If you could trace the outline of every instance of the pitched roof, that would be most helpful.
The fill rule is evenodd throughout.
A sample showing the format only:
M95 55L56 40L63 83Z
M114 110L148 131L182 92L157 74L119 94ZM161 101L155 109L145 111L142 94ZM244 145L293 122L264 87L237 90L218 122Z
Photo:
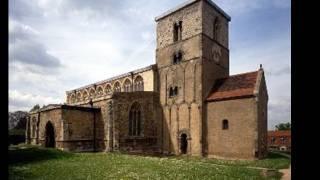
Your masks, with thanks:
M214 101L231 99L238 98L254 96L254 91L257 80L258 72L260 71L253 71L255 72L250 72L241 74L233 75L226 78L218 79L215 84L206 100L209 101Z
M279 130L277 131L268 131L268 136L291 136L291 130Z

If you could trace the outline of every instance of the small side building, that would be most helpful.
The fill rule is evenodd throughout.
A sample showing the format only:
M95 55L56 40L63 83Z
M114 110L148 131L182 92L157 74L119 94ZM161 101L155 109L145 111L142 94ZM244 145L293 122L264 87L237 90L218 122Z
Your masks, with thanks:
M226 157L238 159L252 159L265 157L267 153L267 107L268 97L264 75L264 71L261 67L258 71L240 74L217 80L213 88L206 101L207 105L206 115L207 117L206 125L207 129L206 133L208 148L208 156L210 157L221 158Z
M99 128L95 128L95 124L98 124L100 120L99 117L100 112L100 108L94 107L74 106L59 104L52 104L47 106L36 111L30 113L30 118L27 122L27 129L29 136L27 136L28 140L31 144L38 144L42 146L49 147L55 147L62 150L77 151L95 151L95 137L98 137L97 133L98 133Z

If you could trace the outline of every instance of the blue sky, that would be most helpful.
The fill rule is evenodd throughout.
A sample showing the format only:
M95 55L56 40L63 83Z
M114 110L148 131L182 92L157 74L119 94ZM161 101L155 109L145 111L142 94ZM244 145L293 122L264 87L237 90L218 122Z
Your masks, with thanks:
M65 91L108 78L123 73L155 63L155 17L170 9L186 1L184 0L121 0L19 0L9 0L9 111L28 110L35 104L61 103L65 101ZM229 34L230 56L230 72L234 74L257 70L262 63L266 73L267 86L269 94L269 128L272 129L276 123L291 121L291 7L290 0L215 0L214 2L232 17L230 24Z

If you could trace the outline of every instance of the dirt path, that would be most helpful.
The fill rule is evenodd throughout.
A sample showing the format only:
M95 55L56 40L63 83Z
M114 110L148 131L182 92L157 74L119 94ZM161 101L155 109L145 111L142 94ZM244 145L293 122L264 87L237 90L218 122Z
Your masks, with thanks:
M279 171L284 174L281 179L282 180L291 180L291 164L289 168L290 169L283 169Z

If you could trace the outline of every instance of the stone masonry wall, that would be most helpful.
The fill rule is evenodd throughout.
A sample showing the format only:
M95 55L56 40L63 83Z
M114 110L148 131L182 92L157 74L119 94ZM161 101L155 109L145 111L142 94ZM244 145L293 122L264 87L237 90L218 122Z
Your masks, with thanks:
M100 116L93 114L96 113L90 110L83 111L85 110L78 110L62 109L63 113L63 121L61 122L63 125L64 137L63 142L61 142L63 145L63 149L69 150L72 151L93 151L93 142L94 128L93 130L94 124L93 125L95 117L97 122L99 117Z
M129 151L148 152L159 152L159 138L160 130L161 125L159 121L159 97L158 93L150 92L133 92L129 93L115 93L112 98L113 114L113 150ZM131 107L133 103L139 103L141 107L142 119L141 125L142 127L141 132L142 132L141 136L137 136L133 137L128 135L129 123L129 114Z
M257 106L255 98L246 98L242 99L212 102L208 102L207 107L207 132L208 153L208 157L212 157L223 158L225 157L238 159L254 159L257 149ZM224 119L228 120L229 128L225 130L222 129L222 122Z
M262 71L260 71L261 76L259 89L258 100L258 152L259 150L258 154L259 158L265 157L267 155L268 143L267 145L268 131L268 124L267 126L268 118L268 97L266 85L264 75Z
M201 60L201 36L202 24L201 1L192 4L173 13L157 22L157 43L156 58L159 76L160 102L162 106L163 117L162 122L162 152L167 153L180 154L180 146L179 139L183 133L187 135L188 145L187 150L187 154L194 155L201 155L202 147L201 143L202 129L201 125L202 91L201 75L202 75ZM178 21L182 21L182 40L173 43L173 24ZM182 61L178 64L173 64L173 54L180 50L182 53ZM169 97L169 91L170 87L178 87L178 94L173 97Z
M57 148L62 149L63 147L61 143L60 142L64 140L63 122L62 119L62 113L61 109L52 109L52 110L40 112L39 125L39 143L41 146L45 146L45 138L46 126L49 121L51 122L54 128L54 133L55 137L56 145Z

